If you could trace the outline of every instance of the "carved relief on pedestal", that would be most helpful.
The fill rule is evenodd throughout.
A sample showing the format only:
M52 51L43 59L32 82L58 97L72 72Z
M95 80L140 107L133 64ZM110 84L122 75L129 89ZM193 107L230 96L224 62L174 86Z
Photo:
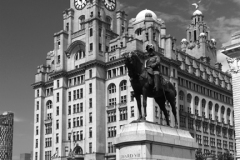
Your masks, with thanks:
M226 59L229 65L229 69L230 67L229 71L234 74L238 73L240 70L240 58L229 58L227 57Z

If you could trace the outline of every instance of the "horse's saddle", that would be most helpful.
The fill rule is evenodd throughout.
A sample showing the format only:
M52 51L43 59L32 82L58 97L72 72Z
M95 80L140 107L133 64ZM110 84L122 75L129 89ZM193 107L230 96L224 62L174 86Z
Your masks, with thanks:
M154 75L147 72L149 71L146 70L146 68L140 76L141 79L147 79L149 84L153 86L154 84ZM168 87L168 81L160 75L159 78L160 78L159 82L160 82L159 86L160 84L160 88L164 88L166 90L170 89Z

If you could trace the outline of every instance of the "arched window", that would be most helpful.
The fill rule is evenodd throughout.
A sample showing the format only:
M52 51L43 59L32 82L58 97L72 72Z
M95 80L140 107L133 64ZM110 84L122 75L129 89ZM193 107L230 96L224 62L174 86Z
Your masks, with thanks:
M135 34L139 35L138 36L142 34L142 30L143 29L139 28L135 31Z
M218 104L215 104L215 112L218 112L219 106Z
M46 104L47 108L47 109L51 109L52 107L52 101L50 100L48 100Z
M213 104L210 100L208 104L209 110L212 110L212 106Z
M229 117L231 113L231 109L229 107L227 110L227 114Z
M199 103L199 97L197 96L196 95L194 101L195 99L195 105L198 105Z
M111 25L112 21L111 17L107 16L106 19L107 25L107 29L111 29Z
M202 108L205 108L206 104L206 100L204 99L202 99Z
M79 17L79 28L80 30L85 29L85 15L83 15Z
M73 150L74 154L77 155L82 155L83 153L83 151L81 147L77 144ZM75 139L79 140L80 139L80 135L78 131L77 134L77 138Z
M179 98L180 100L184 100L184 95L183 91L179 91Z
M128 81L124 80L122 82L121 80L120 87L121 92L122 91L126 90L127 86L127 82Z
M108 88L109 94L115 93L116 91L116 85L112 83L113 84L110 84Z
M187 102L190 103L191 103L192 98L191 94L187 94Z
M225 107L223 105L221 108L221 112L223 115L225 111Z

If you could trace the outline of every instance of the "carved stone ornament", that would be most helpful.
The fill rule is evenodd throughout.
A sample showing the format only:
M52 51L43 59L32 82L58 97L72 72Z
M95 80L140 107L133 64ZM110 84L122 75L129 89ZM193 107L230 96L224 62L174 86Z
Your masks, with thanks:
M229 72L232 72L230 73L235 74L239 72L240 70L240 63L239 62L240 58L229 58L227 57L226 59L228 63L230 70L229 68Z

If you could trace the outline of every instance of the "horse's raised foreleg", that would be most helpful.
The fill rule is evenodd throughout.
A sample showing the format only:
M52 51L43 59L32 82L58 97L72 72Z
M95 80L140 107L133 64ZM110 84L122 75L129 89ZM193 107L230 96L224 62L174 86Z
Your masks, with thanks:
M138 120L142 119L142 115L141 106L141 99L140 95L135 95L135 99L136 99L139 113L139 115L137 120L140 121Z

